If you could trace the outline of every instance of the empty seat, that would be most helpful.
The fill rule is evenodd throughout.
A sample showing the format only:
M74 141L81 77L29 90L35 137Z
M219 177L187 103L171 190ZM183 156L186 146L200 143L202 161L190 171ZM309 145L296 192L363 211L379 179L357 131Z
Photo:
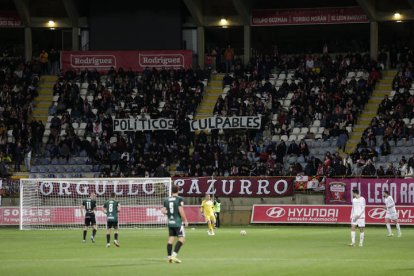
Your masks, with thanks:
M289 141L296 141L297 140L297 136L293 134L292 133L289 137Z
M309 130L310 129L306 127L302 127L300 131L301 134L307 134Z

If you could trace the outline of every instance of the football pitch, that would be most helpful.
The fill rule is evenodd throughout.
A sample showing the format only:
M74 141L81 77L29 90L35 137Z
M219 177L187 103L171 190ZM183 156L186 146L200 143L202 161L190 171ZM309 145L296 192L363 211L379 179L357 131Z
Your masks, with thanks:
M169 264L166 260L166 250L167 230L120 230L120 249L112 244L110 248L105 248L106 243L104 230L99 229L95 245L88 240L84 245L81 241L82 230L68 230L20 231L13 229L0 229L0 275L109 275L113 276L140 275L327 275L331 276L348 275L414 275L414 228L402 228L403 236L387 238L385 227L367 227L364 247L347 247L350 240L350 227L280 226L220 228L216 232L216 236L207 236L206 227L200 226L194 229L186 228L187 241L179 253L182 264ZM247 230L247 236L240 236L240 229Z

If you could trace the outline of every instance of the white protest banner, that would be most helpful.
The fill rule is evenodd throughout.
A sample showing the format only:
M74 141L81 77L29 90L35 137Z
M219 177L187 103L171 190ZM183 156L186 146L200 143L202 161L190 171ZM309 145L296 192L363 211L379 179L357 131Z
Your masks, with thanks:
M113 126L114 126L113 131L132 131L163 130L174 130L175 128L174 123L174 119L159 118L159 119L136 118L134 119L114 119Z
M212 117L196 120L190 121L190 125L191 131L203 130L220 129L259 129L261 126L261 116L234 116L232 117Z

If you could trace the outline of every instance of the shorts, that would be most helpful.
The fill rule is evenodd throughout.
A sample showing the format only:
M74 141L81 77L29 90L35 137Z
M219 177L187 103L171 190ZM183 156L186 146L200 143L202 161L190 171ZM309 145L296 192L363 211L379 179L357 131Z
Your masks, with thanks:
M358 219L351 219L351 225L356 225L360 228L364 228L365 226L365 218L362 218Z
M389 219L394 221L398 220L398 213L392 213L386 212L385 219Z
M107 221L107 229L115 228L113 229L117 230L118 228L118 221Z
M213 214L204 214L205 220L206 222L211 221L213 223L215 223L216 219L215 215Z
M87 214L85 217L85 226L91 226L96 225L96 221L95 214Z
M180 226L182 227L169 227L169 236L172 237L185 237L185 233L184 226Z

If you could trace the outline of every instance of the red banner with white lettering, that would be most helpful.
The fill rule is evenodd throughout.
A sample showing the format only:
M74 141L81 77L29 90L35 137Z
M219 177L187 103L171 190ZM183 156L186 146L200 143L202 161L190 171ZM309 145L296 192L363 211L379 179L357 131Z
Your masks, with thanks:
M91 70L95 69L99 71L108 71L112 66L116 69L121 68L125 70L142 71L146 68L183 68L188 69L192 67L192 50L156 50L152 51L61 51L61 66L64 71L72 69L77 70L82 70L87 69Z
M187 177L183 178L173 178L173 183L179 187L179 194L186 197L202 197L207 193L213 194L217 196L232 197L280 197L293 195L293 177L286 177L282 178L278 177L219 177L215 178L207 177ZM129 179L120 184L118 179L110 180L103 180L96 178L92 184L85 181L64 181L54 182L54 179L43 180L38 182L36 190L40 197L58 197L73 198L84 197L93 192L99 197L107 197L113 192L118 197L144 197L159 196L160 193L164 193L166 188L164 184L149 181L146 183L138 183L133 179ZM104 183L108 185L101 185Z
M17 12L13 11L0 11L0 28L10 28L23 27L23 25L21 20Z
M328 206L324 205L253 205L253 209L251 219L251 223L295 223L318 224L350 224L350 217L352 206L348 205L332 205ZM386 211L383 206L366 206L366 224L384 224ZM414 206L396 206L399 217L399 223L406 225L414 225Z
M365 23L369 23L369 19L361 7L357 6L351 7L325 8L290 9L262 10L253 10L251 18L251 26L265 26L288 25L304 25L327 24Z
M173 183L180 187L179 194L188 197L201 197L208 193L218 196L229 197L281 197L293 195L294 190L293 187L293 177L286 177L282 178L278 177L218 177L214 178L208 177L188 177L186 178L173 178Z
M384 190L388 190L395 201L396 205L405 205L414 206L414 179L378 178L354 178L344 179L328 178L326 182L326 204L346 204L350 205L352 200L352 190L356 188L365 199L367 205L374 205L383 204L383 196L382 194Z
M48 207L26 208L23 215L26 225L37 225L41 224L46 225L84 224L84 215L80 207L76 206L70 206L66 207ZM162 206L122 206L122 212L119 213L119 223L121 226L125 224L165 224L167 221L166 216L161 212ZM20 219L20 207L0 207L0 225L19 225ZM184 206L188 221L193 224L204 223L205 221L200 212L199 206L192 205ZM96 213L97 224L106 224L106 216L103 212L101 207L98 207Z

